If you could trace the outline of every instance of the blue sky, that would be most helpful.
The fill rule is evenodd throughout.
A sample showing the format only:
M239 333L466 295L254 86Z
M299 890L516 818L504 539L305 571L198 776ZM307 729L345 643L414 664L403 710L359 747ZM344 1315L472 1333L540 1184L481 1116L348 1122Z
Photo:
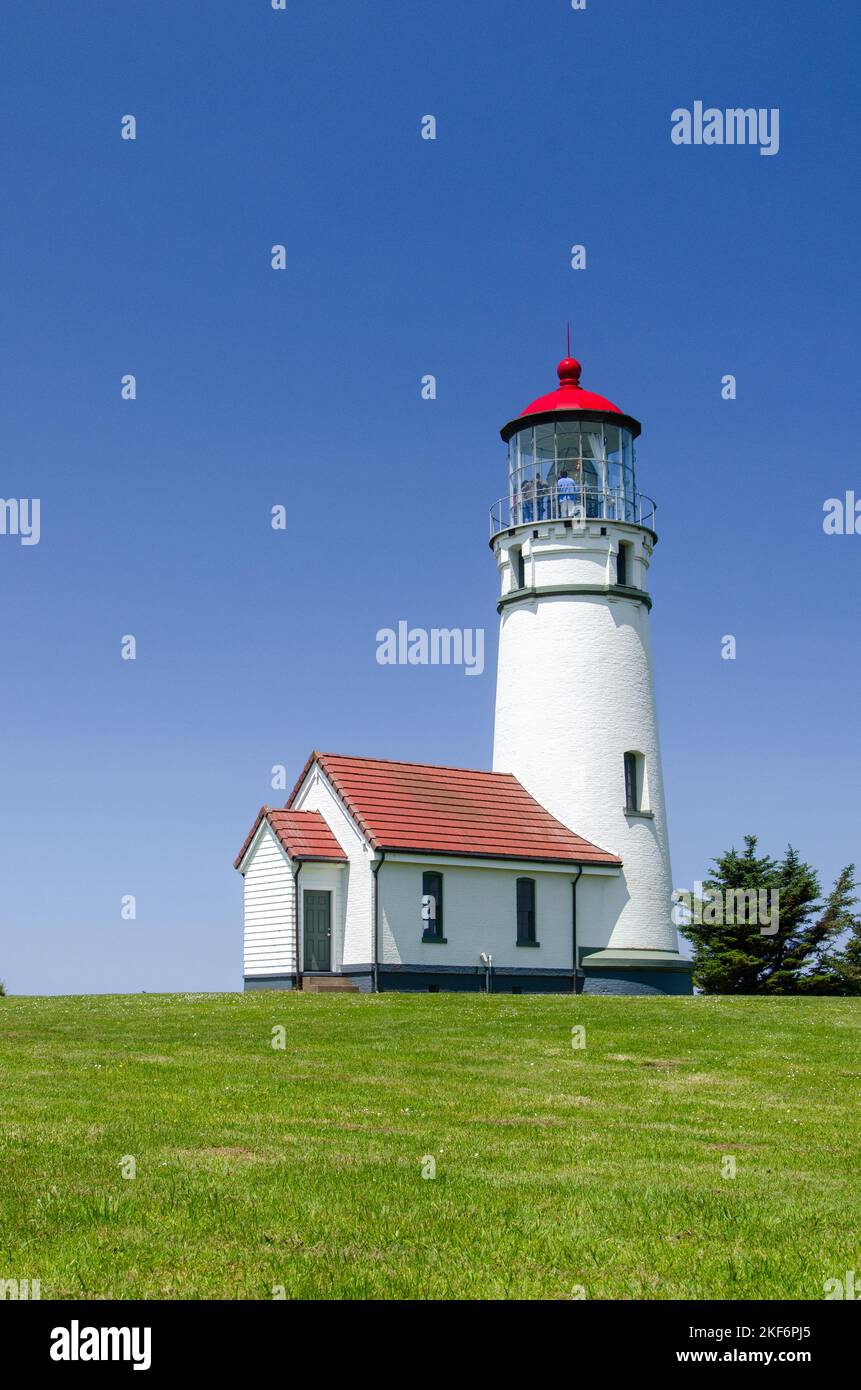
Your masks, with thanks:
M290 1L282 14L266 0L66 0L61 7L6 0L2 55L4 319L0 345L0 496L41 498L41 543L0 536L3 655L0 797L0 976L18 993L241 988L241 882L231 863L280 763L297 773L312 749L490 766L496 635L496 572L487 543L487 510L506 484L499 427L554 383L568 318L585 383L643 421L638 483L657 499L660 540L652 570L653 634L675 884L689 887L716 854L752 830L775 852L791 840L827 879L858 857L858 536L824 536L822 502L861 484L857 447L859 11L851 0L593 0L579 13L566 0ZM374 633L402 618L421 626L487 627L487 672L378 666ZM670 112L695 103L780 109L781 151L672 145ZM571 244L587 245L588 269L570 269ZM120 400L120 377L136 374L137 401ZM272 244L287 245L287 270L270 269ZM423 114L438 118L436 142L419 138ZM737 636L737 661L720 660L724 633ZM721 400L723 374L738 377L738 400ZM137 896L137 921L120 919L122 895ZM137 116L137 141L119 139L124 114ZM137 661L119 659L125 633L137 636ZM274 504L288 508L287 532L270 529ZM425 372L438 378L436 401L419 397Z

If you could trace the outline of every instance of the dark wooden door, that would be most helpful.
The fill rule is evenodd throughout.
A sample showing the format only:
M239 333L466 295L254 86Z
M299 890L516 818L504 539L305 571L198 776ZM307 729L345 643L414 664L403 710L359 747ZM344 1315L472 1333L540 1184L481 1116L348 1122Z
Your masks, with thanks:
M331 892L305 889L303 899L303 913L304 971L331 971Z

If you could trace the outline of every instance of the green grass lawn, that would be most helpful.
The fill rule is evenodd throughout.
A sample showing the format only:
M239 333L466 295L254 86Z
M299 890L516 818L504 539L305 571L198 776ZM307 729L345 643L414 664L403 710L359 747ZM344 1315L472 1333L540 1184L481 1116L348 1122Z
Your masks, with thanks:
M640 1298L823 1298L822 1282L859 1268L861 1007L856 1001L437 995L327 996L250 994L0 999L0 1278L41 1279L43 1298L269 1298L277 1285L290 1297L539 1298ZM586 1050L571 1048L571 1025L586 1025ZM270 1045L276 1024L287 1030L284 1051ZM735 1156L737 1177L722 1177L723 1156ZM136 1178L122 1177L123 1156L136 1160ZM436 1178L421 1176L426 1155L435 1158Z

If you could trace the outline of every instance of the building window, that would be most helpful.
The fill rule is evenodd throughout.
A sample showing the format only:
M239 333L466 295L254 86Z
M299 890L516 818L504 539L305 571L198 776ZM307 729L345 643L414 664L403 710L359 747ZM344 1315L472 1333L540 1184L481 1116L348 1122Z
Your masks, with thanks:
M641 781L638 754L632 752L625 752L624 757L625 789L625 811L634 812L640 810Z
M526 878L518 878L516 886L517 918L517 945L531 945L536 943L535 884L534 880Z
M626 542L620 542L618 547L617 562L617 572L616 576L618 585L626 586L631 585L633 576L633 567L632 558L633 552L631 544Z
M521 547L512 547L509 552L512 574L513 589L522 589L526 587L525 572L525 562Z
M423 941L438 941L443 939L443 875L436 871L426 871L422 877L422 896L421 913L423 929Z

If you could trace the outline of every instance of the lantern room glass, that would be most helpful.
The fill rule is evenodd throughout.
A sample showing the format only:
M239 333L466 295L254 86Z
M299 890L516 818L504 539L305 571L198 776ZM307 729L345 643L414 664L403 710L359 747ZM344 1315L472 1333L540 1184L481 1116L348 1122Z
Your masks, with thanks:
M634 522L637 497L633 440L630 430L603 421L584 418L545 423L518 430L509 441L509 502L511 513L525 523L573 515L575 508L582 508L581 515Z

